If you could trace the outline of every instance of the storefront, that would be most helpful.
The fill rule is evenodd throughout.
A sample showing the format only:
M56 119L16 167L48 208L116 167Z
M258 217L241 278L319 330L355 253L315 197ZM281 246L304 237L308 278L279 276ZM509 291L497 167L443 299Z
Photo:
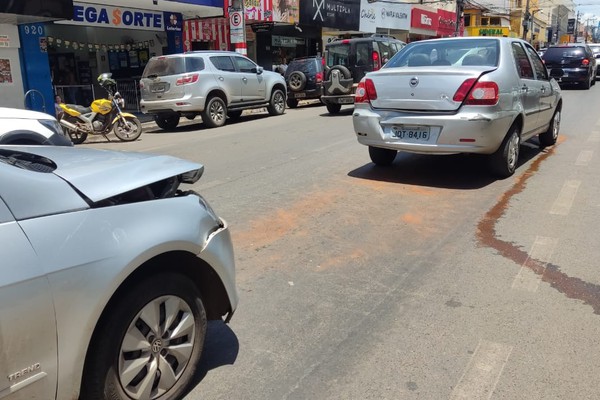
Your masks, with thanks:
M438 12L435 10L413 7L411 13L411 24L409 36L409 41L423 40L432 38L438 36L439 19Z
M407 40L411 24L411 4L395 4L376 2L371 3L367 0L361 0L361 6L359 28L361 32L384 34L392 36L404 41Z

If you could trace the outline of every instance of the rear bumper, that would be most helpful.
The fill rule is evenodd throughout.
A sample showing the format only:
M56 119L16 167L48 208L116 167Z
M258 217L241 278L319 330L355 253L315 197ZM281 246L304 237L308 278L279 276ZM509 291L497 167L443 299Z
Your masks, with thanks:
M551 75L557 82L562 83L568 83L585 82L590 79L590 73L588 69L574 68L565 68L561 69L555 69L551 70Z
M287 96L288 99L295 99L299 100L306 99L312 99L319 98L322 96L323 92L322 88L319 88L315 89L296 91L288 91Z
M140 108L143 113L148 114L156 114L170 112L179 112L183 113L188 112L200 112L204 110L206 98L202 97L191 98L190 96L178 99L156 100L146 100L142 99L140 102Z
M321 99L324 104L354 104L355 95L354 94L351 94L347 95L337 95L321 96Z

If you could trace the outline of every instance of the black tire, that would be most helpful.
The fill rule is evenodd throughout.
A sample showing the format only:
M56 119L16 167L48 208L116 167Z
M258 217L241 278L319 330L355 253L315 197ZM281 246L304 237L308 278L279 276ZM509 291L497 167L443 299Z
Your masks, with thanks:
M164 114L154 115L154 120L158 127L162 129L167 131L175 129L179 125L180 118L179 114L173 113L175 114Z
M237 110L233 111L228 111L228 117L234 120L236 120L240 118L242 114L243 110Z
M498 150L490 156L490 167L493 174L503 179L512 176L515 172L518 161L520 145L520 129L515 123L509 130Z
M142 127L141 123L137 117L122 117L116 121L113 130L114 133L120 141L129 142L134 141L138 139L142 133Z
M213 128L222 126L225 124L227 113L227 107L224 100L217 96L213 96L208 99L204 109L201 113L201 118L205 125L209 128Z
M335 65L328 69L326 72L325 80L330 80L333 71L338 70L340 71L344 79L350 79L351 77L351 73L349 69L342 65Z
M297 108L298 104L298 100L297 99L289 98L288 96L287 102L286 102L288 107L291 108Z
M289 75L288 80L288 87L289 87L291 91L300 91L304 89L306 85L307 79L306 75L301 71L294 71Z
M272 92L270 101L267 107L269 114L273 116L281 115L285 112L286 98L284 92L280 89L274 89Z
M392 164L397 154L397 151L389 149L373 147L374 146L369 146L369 155L373 163L379 166L388 166Z
M341 105L340 104L332 103L326 103L326 107L329 113L332 114L337 114L339 113L341 109Z
M550 122L548 129L544 132L539 135L540 147L545 148L543 147L551 146L555 144L557 140L560 128L561 110L560 105L556 110Z
M79 144L84 143L88 136L87 132L83 132L65 128L65 130L73 144Z
M105 316L96 329L88 350L81 387L81 398L88 400L131 400L127 393L132 391L130 384L135 383L142 385L145 379L156 384L166 384L165 391L160 400L172 400L181 398L186 391L198 367L206 334L207 318L198 290L191 280L181 275L165 273L153 276L138 283L109 305L110 309L105 312ZM134 376L125 377L120 370L123 360L143 360L147 360L135 368L140 371ZM155 319L160 322L155 325L144 320L141 315L142 311L149 312L155 306L159 313ZM177 347L188 343L191 349L189 356L173 353L170 347L172 341ZM186 334L175 335L176 329L183 326L184 316L188 322L192 317L191 325L184 330ZM135 343L140 343L128 351L124 347L128 338L141 338ZM162 375L168 376L167 371L176 377L173 385L161 380ZM154 373L150 372L153 364L158 366ZM168 319L171 323L168 327L164 324ZM151 392L149 398L155 398Z
M591 74L587 77L586 81L581 85L583 85L583 89L588 90L590 89L591 85L592 76Z

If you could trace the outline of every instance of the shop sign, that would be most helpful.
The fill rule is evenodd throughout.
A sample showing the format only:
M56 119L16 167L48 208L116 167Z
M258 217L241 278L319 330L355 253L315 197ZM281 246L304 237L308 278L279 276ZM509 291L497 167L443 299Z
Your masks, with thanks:
M411 27L414 28L432 31L437 32L439 24L439 17L437 12L416 8L413 8L411 17Z
M343 30L359 30L360 21L360 13L361 5L360 0L300 0L300 24L305 25L309 25L333 28Z
M290 37L273 35L272 38L272 46L279 47L296 47L297 43L297 41L295 37Z
M440 36L453 36L456 32L456 14L457 13L441 9L437 9L438 17L438 25L437 34ZM465 31L461 23L460 29ZM459 30L459 34L461 33Z
M508 36L509 30L508 26L504 28L479 28L478 31L478 36Z
M411 4L396 4L389 2L370 2L367 0L361 0L360 21L359 30L365 32L376 32L376 28L381 28L401 30L409 30L411 17Z
M59 23L63 23L90 26L142 30L163 31L165 28L163 12L157 12L145 10L140 10L121 7L117 7L89 4L75 3L73 7L73 17L71 21L59 21Z
M271 22L266 22L264 23L255 23L251 24L251 28L253 32L257 33L264 32L270 32L273 28L275 23Z

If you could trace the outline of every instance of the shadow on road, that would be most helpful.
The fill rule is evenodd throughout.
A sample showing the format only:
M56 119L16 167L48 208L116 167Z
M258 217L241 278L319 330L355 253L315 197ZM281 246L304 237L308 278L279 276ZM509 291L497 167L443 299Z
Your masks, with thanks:
M205 343L201 362L190 386L191 390L196 386L205 378L209 371L213 370L225 365L233 365L239 353L239 342L235 334L228 325L221 321L209 321L208 323Z
M441 156L439 155L422 155L399 152L393 164L388 167L382 167L369 163L349 172L349 177L394 183L400 183L421 186L456 189L466 189L470 190L482 188L494 182L498 179L490 173L488 157L483 155L463 154ZM537 139L533 139L521 145L518 166L515 174L523 172L522 166L541 153Z
M340 113L333 114L326 112L322 114L320 114L320 116L325 117L343 117L347 116L352 115L354 108L355 107L351 107L349 108L343 108L338 112Z

